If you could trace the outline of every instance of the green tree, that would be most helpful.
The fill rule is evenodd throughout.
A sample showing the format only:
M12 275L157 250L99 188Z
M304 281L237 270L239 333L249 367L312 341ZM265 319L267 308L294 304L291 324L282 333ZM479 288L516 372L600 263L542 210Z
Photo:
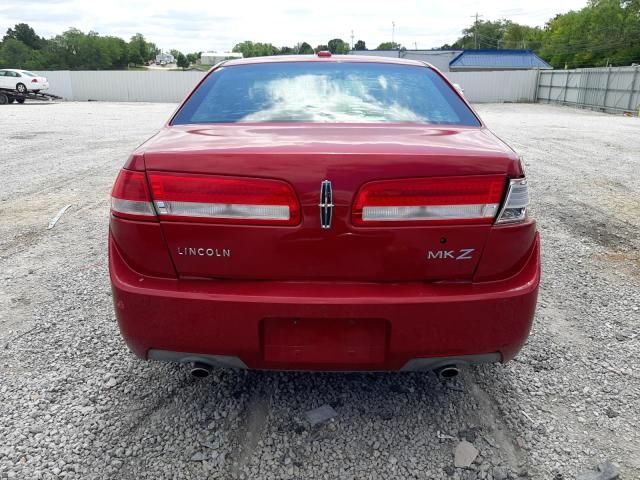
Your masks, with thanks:
M312 54L314 53L314 49L306 42L301 42L303 43L299 43L296 47L296 50L298 54Z
M337 38L328 41L328 47L329 51L333 54L344 54L348 53L350 49L349 45L341 39Z
M614 65L626 65L640 61L640 1L591 0L585 8L556 16L547 23L543 38L543 44L539 51L541 56L556 68L571 68Z
M498 49L500 41L505 33L513 22L508 20L486 21L481 20L462 30L463 36L456 41L452 46L455 49L472 49L476 48L483 49Z
M359 40L355 43L354 48L354 50L360 50L358 51L367 50L365 42L363 40Z
M544 30L538 27L532 27L511 22L502 36L498 41L498 48L505 49L525 49L538 50L543 44Z
M399 50L403 48L399 43L393 42L382 42L377 48L377 50Z
M2 46L0 49L0 66L14 68L25 68L31 58L32 53L31 49L21 41L14 38L7 38L2 42Z
M177 60L178 56L182 53L179 50L175 49L171 49L169 53Z
M492 48L531 49L556 68L590 67L612 65L626 65L640 61L640 0L589 0L586 7L555 16L542 28L521 25L506 19L494 21L481 21L464 29L460 38L451 45L444 45L440 48L471 49L476 45L480 48Z
M179 52L176 58L176 60L177 66L183 69L183 70L189 67L190 63L187 58L183 53Z
M100 48L105 51L109 62L108 68L115 68L122 69L127 67L128 61L128 50L127 43L121 38L110 36L100 37Z
M321 45L317 45L314 50L316 54L317 53L321 51L328 51L329 49L328 45L320 44Z
M9 28L4 36L3 41L10 39L14 39L20 41L28 47L32 49L41 49L44 45L44 40L37 35L32 27L25 23L20 23L15 25L13 29Z
M251 57L264 56L275 55L280 51L270 43L264 43L248 41L245 41L238 44L233 48L232 52L238 52L242 53L244 57Z
M135 65L139 65L151 61L159 53L159 49L153 43L147 42L142 33L138 33L131 37L128 46L129 58L129 62Z
M186 57L190 64L194 64L197 63L200 58L202 54L202 52L192 52L194 53L190 53L186 54Z

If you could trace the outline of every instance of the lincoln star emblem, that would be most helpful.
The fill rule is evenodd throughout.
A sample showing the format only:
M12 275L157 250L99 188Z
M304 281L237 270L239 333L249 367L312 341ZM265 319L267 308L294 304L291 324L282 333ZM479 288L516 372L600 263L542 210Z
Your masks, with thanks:
M331 182L328 180L321 181L320 200L319 206L320 210L320 217L321 225L322 229L327 229L331 228L332 217L332 213L334 205L333 203L332 186Z

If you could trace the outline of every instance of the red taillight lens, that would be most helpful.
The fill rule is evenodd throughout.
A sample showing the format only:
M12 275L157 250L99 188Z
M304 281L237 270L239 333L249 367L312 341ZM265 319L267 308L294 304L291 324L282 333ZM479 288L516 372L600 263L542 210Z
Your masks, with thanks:
M441 224L453 223L460 224L480 224L493 222L505 188L505 175L477 175L476 176L442 177L377 181L365 184L357 194L352 215L353 224L361 226L371 226L395 223L404 225Z
M34 78L35 79L32 79L31 83L38 83L38 80Z
M149 172L149 178L155 207L162 220L193 221L219 223L284 225L297 225L300 221L300 207L295 193L290 185L282 181L250 178Z
M144 172L131 171L123 169L120 172L113 187L111 195L111 210L114 216L132 219L155 220L155 213L148 188Z

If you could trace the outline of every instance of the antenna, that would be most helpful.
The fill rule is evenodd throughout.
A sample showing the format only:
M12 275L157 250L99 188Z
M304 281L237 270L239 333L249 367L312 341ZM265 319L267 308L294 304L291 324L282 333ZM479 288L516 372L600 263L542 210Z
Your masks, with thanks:
M392 49L395 45L395 21L392 21Z

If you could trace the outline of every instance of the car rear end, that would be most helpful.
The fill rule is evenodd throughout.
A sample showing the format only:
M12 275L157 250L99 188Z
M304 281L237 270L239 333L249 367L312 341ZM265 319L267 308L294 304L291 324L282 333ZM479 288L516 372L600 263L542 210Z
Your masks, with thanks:
M233 63L213 70L179 109L169 125L132 155L114 184L109 242L111 280L119 326L130 348L142 358L266 369L339 370L420 370L467 363L506 361L514 357L528 336L534 313L540 274L539 242L534 221L527 217L528 187L520 161L514 153L483 126L462 98L440 74L424 64L327 58Z
M26 86L28 91L33 91L37 92L49 89L49 83L46 77L41 76L29 71L20 71L21 75L24 79L24 82Z

